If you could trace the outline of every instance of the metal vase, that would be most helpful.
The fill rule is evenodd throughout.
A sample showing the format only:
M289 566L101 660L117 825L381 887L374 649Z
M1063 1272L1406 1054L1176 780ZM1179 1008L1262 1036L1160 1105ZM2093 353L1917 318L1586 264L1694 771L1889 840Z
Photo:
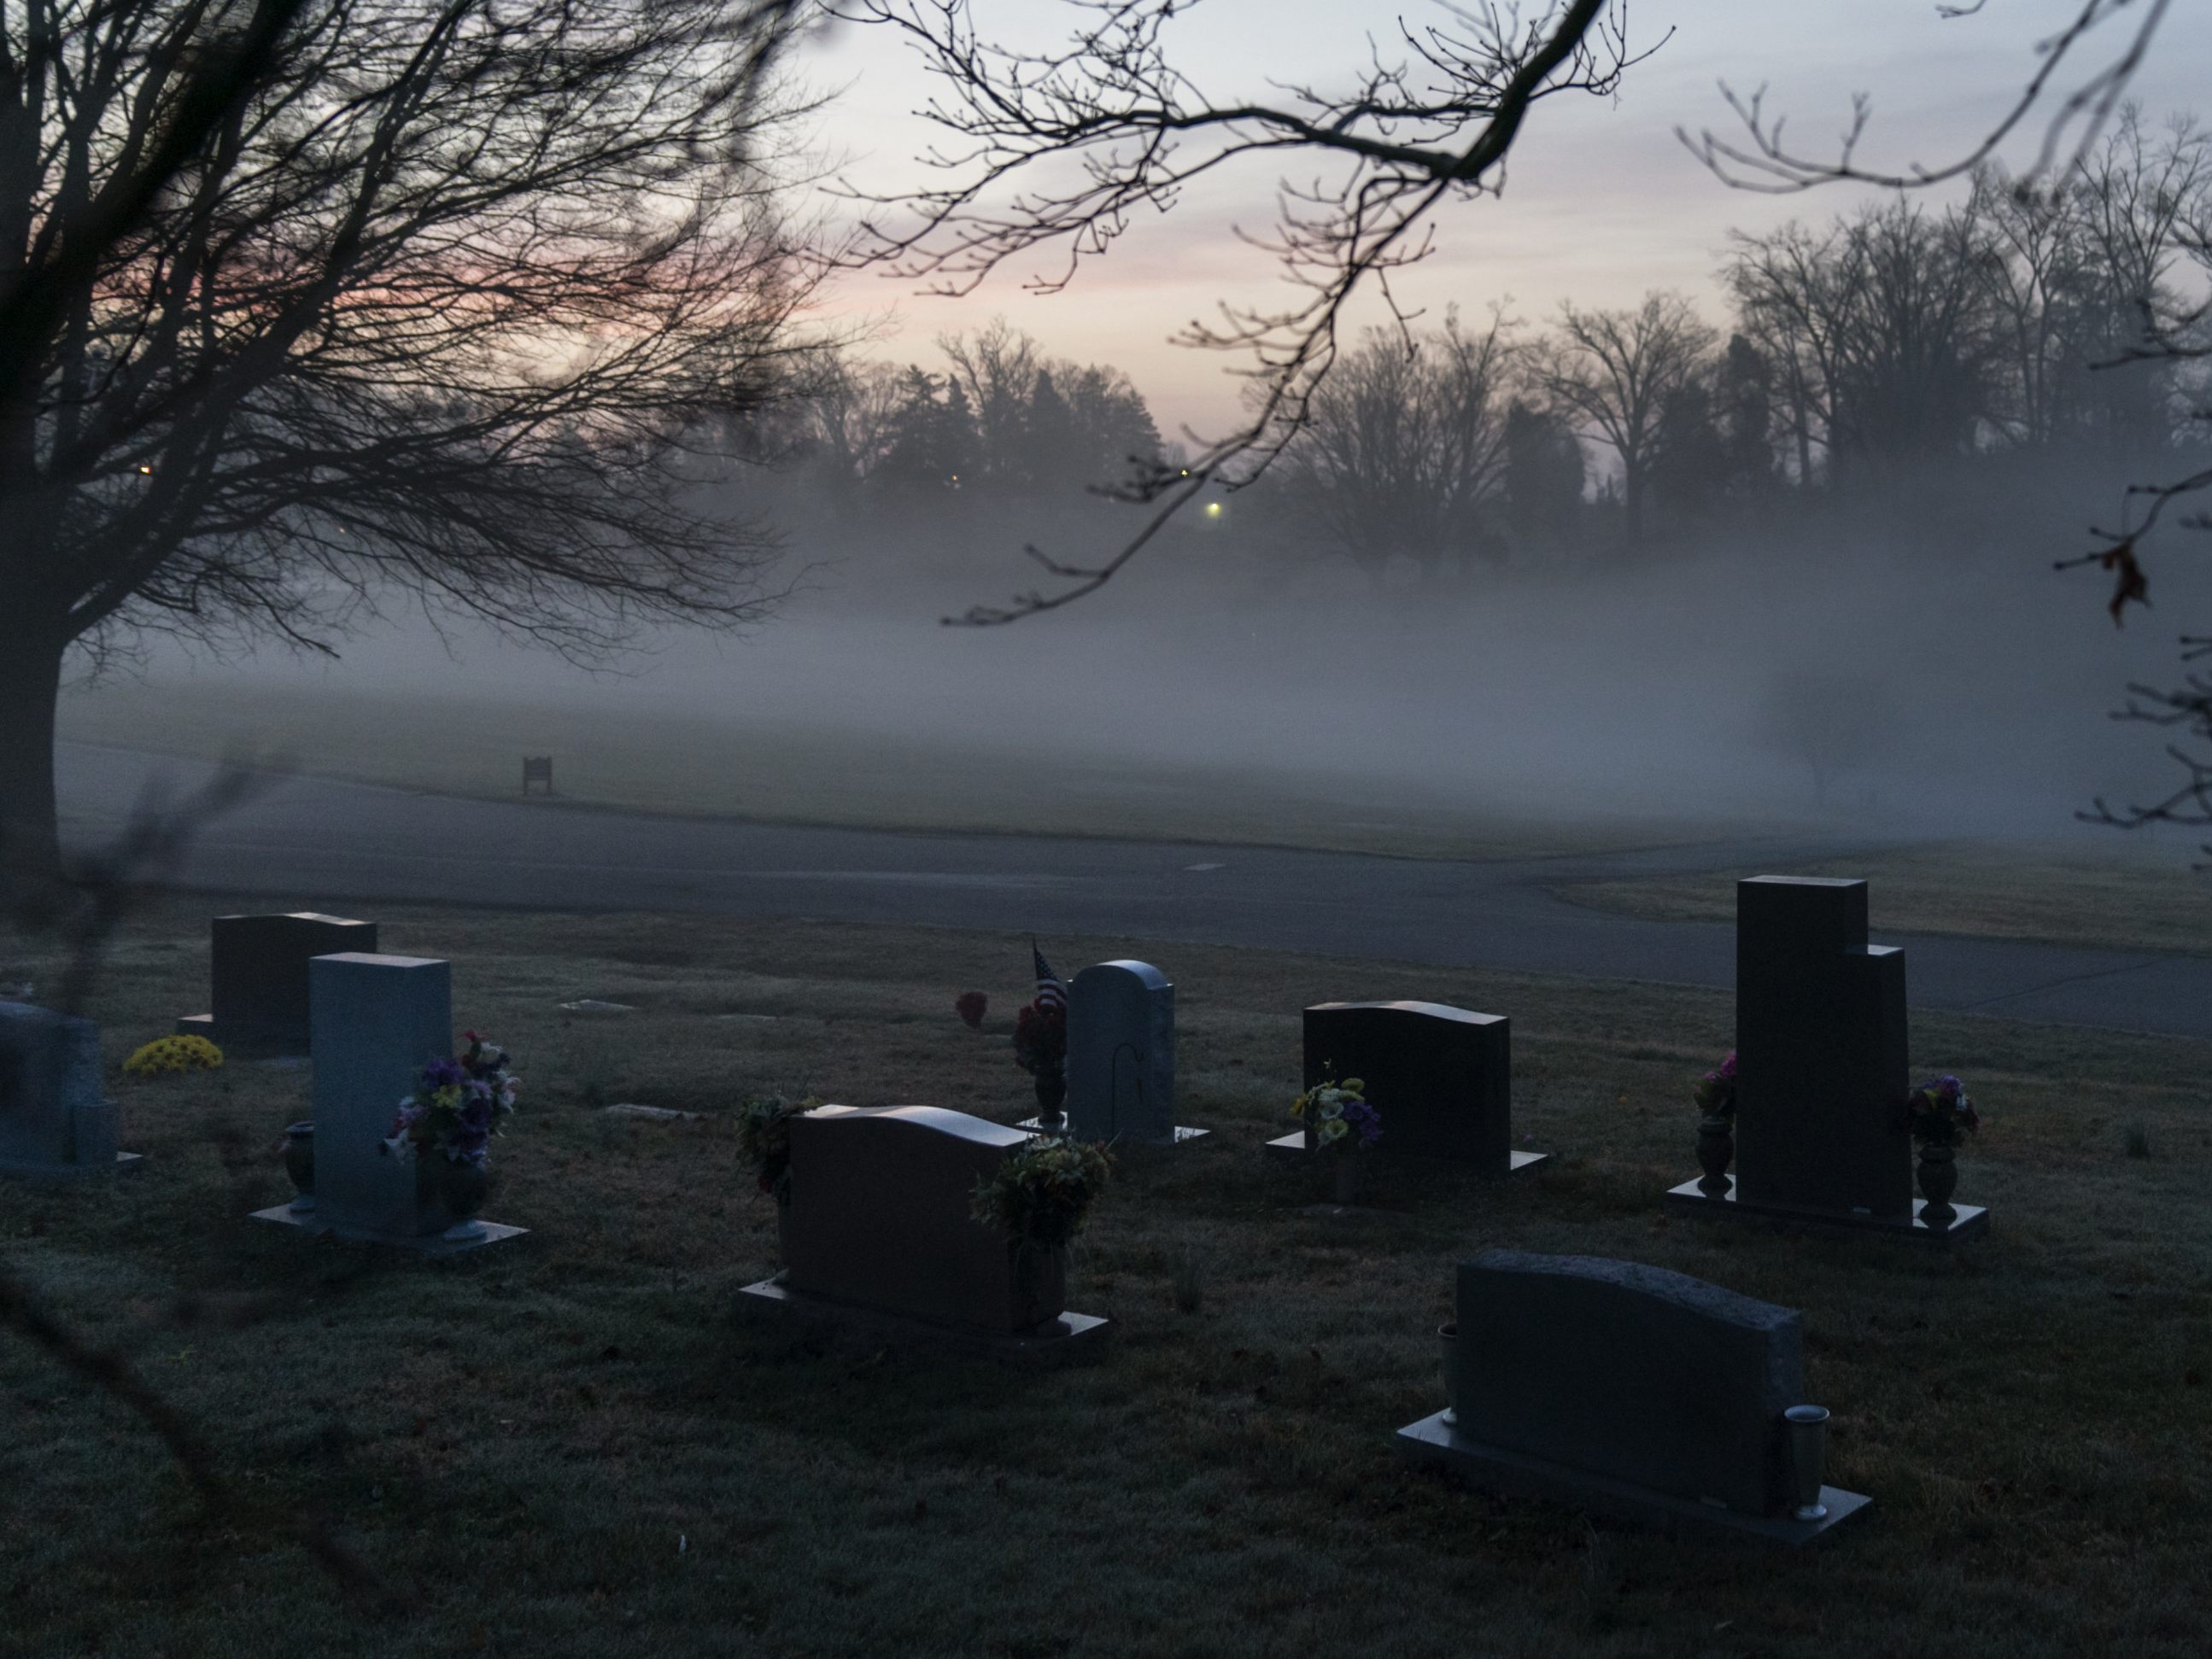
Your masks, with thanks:
M1034 1087L1038 1106L1038 1128L1042 1133L1057 1134L1065 1131L1066 1121L1062 1108L1068 1090L1064 1067L1040 1067L1034 1073Z
M1445 1425L1455 1428L1459 1423L1458 1412L1460 1345L1459 1330L1455 1322L1439 1326L1437 1332L1442 1359L1442 1369L1448 1403L1441 1419Z
M1928 1144L1922 1148L1917 1173L1918 1183L1926 1200L1918 1218L1931 1229L1945 1229L1957 1218L1957 1210L1948 1201L1958 1185L1954 1146L1946 1144Z
M1711 1115L1700 1121L1697 1143L1697 1158L1704 1173L1698 1183L1699 1190L1710 1198L1725 1198L1731 1188L1728 1170L1735 1152L1730 1120Z
M1801 1522L1821 1521L1828 1512L1820 1500L1824 1485L1826 1443L1830 1414L1827 1408L1814 1405L1802 1405L1788 1407L1784 1414L1787 1424L1796 1506L1793 1517Z
M298 1194L288 1206L295 1214L312 1212L314 1208L313 1124L309 1121L300 1121L286 1127L283 1159L288 1174Z

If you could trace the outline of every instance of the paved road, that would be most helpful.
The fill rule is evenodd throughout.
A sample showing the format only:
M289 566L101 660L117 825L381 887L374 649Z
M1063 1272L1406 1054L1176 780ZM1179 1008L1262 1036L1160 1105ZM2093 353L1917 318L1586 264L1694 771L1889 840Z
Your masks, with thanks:
M1731 987L1734 930L1729 925L1642 921L1570 904L1545 890L1551 884L1791 862L1867 849L1867 842L1774 840L1472 863L1172 843L925 835L755 824L443 797L304 777L289 779L206 830L180 877L188 886L298 902L426 900L562 909L702 911L1195 941L1516 970ZM1907 947L1911 1003L1932 1009L2212 1039L2212 958L1886 934ZM58 752L66 836L88 843L113 832L151 778L188 788L210 775L205 765L66 744Z

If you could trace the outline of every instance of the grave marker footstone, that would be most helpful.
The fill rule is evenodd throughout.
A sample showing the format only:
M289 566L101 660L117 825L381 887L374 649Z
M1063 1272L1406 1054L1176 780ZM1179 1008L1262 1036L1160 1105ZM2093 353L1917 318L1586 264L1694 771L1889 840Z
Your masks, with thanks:
M1075 975L1068 994L1066 1110L1069 1133L1083 1140L1170 1146L1208 1133L1175 1123L1173 985L1152 965L1130 959L1091 965Z
M1795 1545L1809 1543L1869 1504L1864 1496L1810 1482L1820 1470L1802 1467L1785 1413L1804 1403L1801 1315L1665 1269L1598 1258L1541 1255L1492 1250L1458 1268L1451 1406L1397 1432L1401 1454L1444 1467L1487 1491L1554 1500L1649 1524L1734 1530ZM1815 1498L1824 1515L1799 1519L1798 1510Z
M1093 1357L1106 1336L1108 1322L1064 1310L1064 1252L1054 1251L1017 1264L1013 1244L970 1216L973 1189L1030 1138L1023 1132L952 1110L911 1105L877 1109L824 1106L790 1120L789 1200L781 1219L787 1268L782 1277L746 1287L739 1305L750 1314L823 1320L902 1340L945 1343L1017 1362L1054 1364Z
M1668 1206L1696 1214L1748 1216L1875 1230L1920 1242L1950 1243L1986 1231L1986 1210L1962 1205L1950 1226L1933 1229L1917 1218L1922 1204L1913 1197L1912 1146L1903 1109L1909 1083L1904 951L1867 943L1868 884L1863 880L1764 876L1739 881L1736 986L1735 1172L1726 1194L1708 1195L1693 1179L1668 1194Z
M1310 1090L1328 1077L1362 1079L1365 1097L1381 1114L1383 1132L1369 1155L1434 1158L1465 1164L1501 1176L1534 1165L1546 1155L1511 1148L1510 1020L1431 1002L1394 1001L1322 1004L1308 1007L1304 1013L1304 1086ZM1269 1149L1303 1156L1310 1150L1304 1129L1270 1142Z
M218 916L211 921L211 1012L179 1018L175 1028L179 1035L202 1035L224 1048L271 1049L305 1054L312 1042L308 963L317 957L341 953L374 953L379 946L375 923L309 913Z
M316 957L311 963L313 1054L314 1209L301 1214L283 1205L255 1212L256 1218L357 1239L374 1239L439 1254L518 1237L526 1230L493 1222L477 1222L476 1234L459 1239L418 1233L416 1166L382 1150L400 1100L413 1092L427 1063L453 1055L450 963L444 960L349 952Z
M118 1106L104 1097L97 1026L92 1021L24 1003L0 1000L0 1173L34 1181L58 1182L114 1174L137 1165L140 1155L118 1151Z

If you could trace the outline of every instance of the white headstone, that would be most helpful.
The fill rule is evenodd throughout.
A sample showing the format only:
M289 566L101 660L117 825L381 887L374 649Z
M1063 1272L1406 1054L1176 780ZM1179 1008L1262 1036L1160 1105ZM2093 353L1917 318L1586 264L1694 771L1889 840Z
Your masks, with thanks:
M416 1174L415 1166L381 1150L401 1100L413 1091L426 1065L452 1056L451 966L448 961L365 953L342 953L313 958L310 963L311 1050L314 1057L315 1193L317 1224L346 1232L412 1237L415 1231Z
M118 1163L117 1107L103 1098L98 1029L92 1021L20 1002L0 1002L0 1172L41 1180L114 1173Z
M1174 1113L1174 988L1156 968L1139 961L1121 960L1094 965L1078 973L1070 987L1067 1036L1067 1112L1071 1133L1080 1139L1170 1145L1177 1139Z

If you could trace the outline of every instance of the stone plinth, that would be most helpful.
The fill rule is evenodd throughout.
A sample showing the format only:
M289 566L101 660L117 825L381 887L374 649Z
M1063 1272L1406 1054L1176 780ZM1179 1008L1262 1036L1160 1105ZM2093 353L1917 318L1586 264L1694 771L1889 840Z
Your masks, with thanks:
M177 1032L205 1036L227 1048L293 1053L308 1053L312 1040L309 962L317 957L337 954L374 954L379 946L377 924L309 913L216 917L211 922L211 1012L179 1019Z
M1399 1432L1401 1452L1445 1465L1486 1488L1545 1496L1638 1520L1680 1520L1804 1542L1865 1505L1852 1494L1838 1493L1826 1526L1802 1523L1802 1538L1788 1527L1796 1500L1784 1411L1804 1401L1800 1315L1667 1270L1615 1261L1492 1251L1459 1267L1455 1314L1462 1336L1452 1423L1427 1419Z
M1362 1079L1364 1097L1380 1113L1383 1133L1366 1156L1428 1158L1464 1164L1498 1176L1533 1166L1545 1156L1511 1148L1510 1019L1428 1002L1324 1003L1306 1008L1304 1018L1304 1086L1310 1090L1327 1078ZM1270 1150L1302 1154L1310 1150L1304 1129L1269 1143Z

